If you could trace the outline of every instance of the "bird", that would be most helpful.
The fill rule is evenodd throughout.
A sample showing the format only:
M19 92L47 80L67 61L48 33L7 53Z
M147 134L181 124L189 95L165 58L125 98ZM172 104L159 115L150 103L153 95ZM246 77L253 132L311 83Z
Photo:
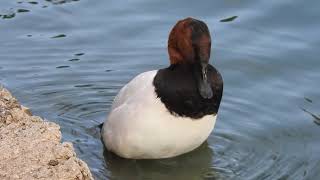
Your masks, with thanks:
M121 88L121 89L114 99L108 116L102 127L101 134L103 142L107 150L123 158L134 159L159 159L175 157L189 152L195 149L205 142L213 130L217 116L223 93L223 80L221 75L216 68L212 66L209 62L211 50L211 36L206 22L190 17L177 21L169 34L168 45L168 50L170 65L166 68L144 72L138 75Z

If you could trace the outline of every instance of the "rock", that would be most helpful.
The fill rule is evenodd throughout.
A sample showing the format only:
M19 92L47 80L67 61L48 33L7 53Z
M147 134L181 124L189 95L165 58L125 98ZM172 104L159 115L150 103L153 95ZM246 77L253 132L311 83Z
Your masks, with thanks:
M30 116L32 116L32 113L30 109L22 105L21 106L22 111L23 111Z
M50 160L48 164L48 165L53 166L55 166L59 164L59 161L55 160Z
M57 124L43 120L42 118L32 115L31 111L27 108L20 105L18 101L5 89L0 86L0 179L49 179L47 180L54 179L76 179L89 180L93 178L89 169L86 163L76 157L72 144L67 142L61 143L61 135L60 128Z

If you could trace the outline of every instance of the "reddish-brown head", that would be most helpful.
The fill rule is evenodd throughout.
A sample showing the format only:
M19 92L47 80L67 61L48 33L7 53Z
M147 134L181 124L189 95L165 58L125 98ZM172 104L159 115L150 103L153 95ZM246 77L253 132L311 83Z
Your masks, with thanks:
M170 61L171 65L190 64L194 69L193 73L198 83L198 87L200 95L204 98L208 99L212 98L213 94L212 89L208 81L207 76L207 67L209 62L211 47L211 40L210 33L206 24L202 21L191 18L187 18L177 22L170 33L168 43L168 52L170 57Z
M202 21L191 18L187 18L177 22L177 23L173 28L170 33L168 43L168 51L170 59L170 64L193 63L197 62L204 63L208 63L210 57L211 43L211 39L209 30L206 24Z

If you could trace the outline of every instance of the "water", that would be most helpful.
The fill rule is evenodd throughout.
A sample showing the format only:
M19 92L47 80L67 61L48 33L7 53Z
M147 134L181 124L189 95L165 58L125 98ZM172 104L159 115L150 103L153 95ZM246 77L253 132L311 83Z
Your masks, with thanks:
M320 175L320 126L319 61L318 57L320 42L318 31L320 26L318 8L320 2L313 0L307 2L301 1L250 0L238 1L230 0L191 2L179 0L172 2L143 0L127 3L118 1L60 0L41 1L13 0L2 0L0 8L0 81L25 105L31 107L34 114L55 121L61 125L63 140L72 142L79 157L86 161L96 179L223 179L318 179ZM104 152L100 139L98 125L104 121L114 97L120 88L138 73L168 66L168 57L166 47L168 33L177 20L188 16L192 16L203 20L208 24L212 34L213 50L211 61L223 75L225 85L223 98L216 127L206 143L195 151L180 157L165 160L143 161L123 160Z

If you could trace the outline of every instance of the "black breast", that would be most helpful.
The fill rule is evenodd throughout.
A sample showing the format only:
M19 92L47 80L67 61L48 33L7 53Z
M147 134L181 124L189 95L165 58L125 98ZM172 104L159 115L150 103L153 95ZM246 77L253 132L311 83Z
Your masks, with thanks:
M201 118L206 115L217 114L220 104L222 96L223 90L223 81L221 76L219 72L212 66L208 64L208 80L210 83L213 93L213 97L210 99L205 99L201 97L198 90L197 85L196 79L191 71L194 69L193 65L171 65L170 67L163 69L159 70L156 75L153 82L155 89L157 95L165 105L166 107L172 114L184 117L189 117L195 119Z

